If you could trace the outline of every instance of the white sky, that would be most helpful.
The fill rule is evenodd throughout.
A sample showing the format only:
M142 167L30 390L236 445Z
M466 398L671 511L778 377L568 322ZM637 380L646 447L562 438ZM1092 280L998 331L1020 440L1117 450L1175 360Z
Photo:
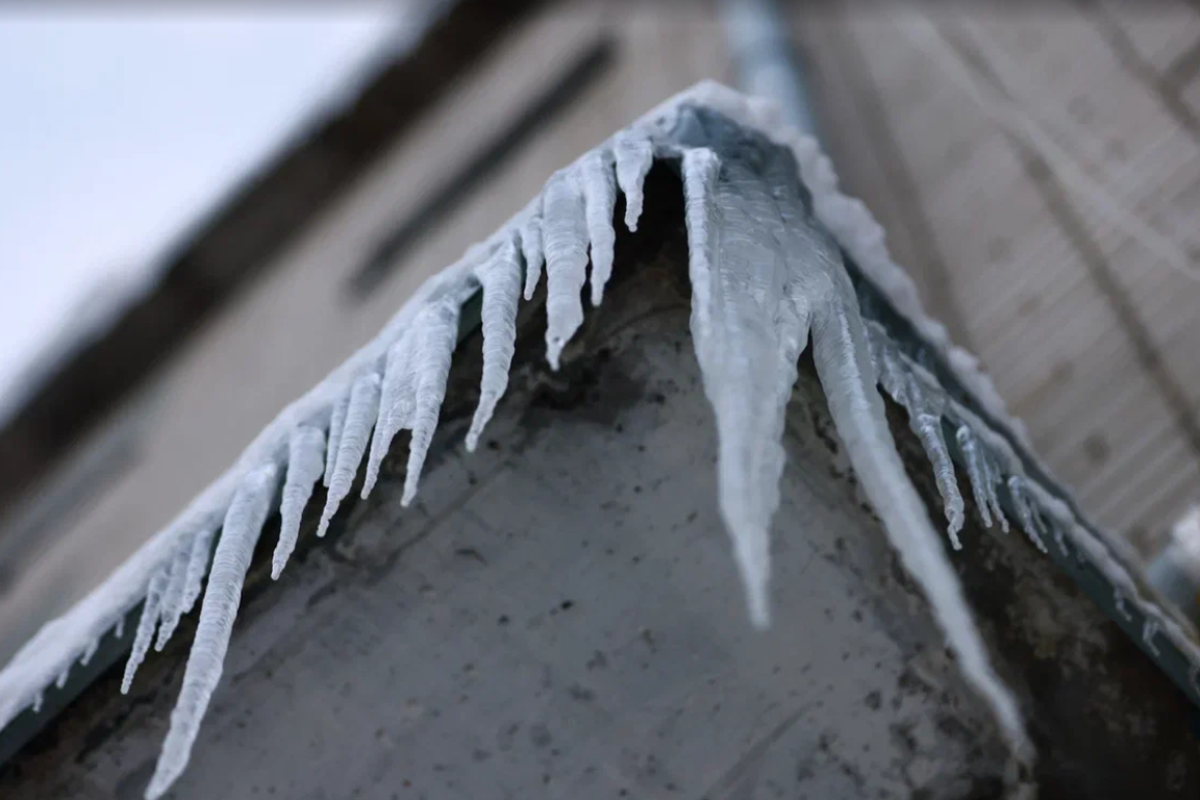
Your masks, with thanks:
M13 380L64 324L100 304L101 296L149 271L177 236L214 206L329 98L398 28L397 4L300 4L298 12L287 6L221 4L154 13L152 4L111 5L102 13L87 13L83 4L41 14L0 11L0 406L15 387Z

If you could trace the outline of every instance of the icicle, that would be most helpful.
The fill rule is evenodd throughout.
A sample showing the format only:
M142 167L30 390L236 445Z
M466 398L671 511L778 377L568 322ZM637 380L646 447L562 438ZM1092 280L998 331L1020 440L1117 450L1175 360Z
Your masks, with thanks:
M171 562L167 587L163 597L160 613L160 623L155 648L156 652L161 652L173 634L182 615L182 607L186 583L186 578L191 548L191 537L184 536L181 541Z
M237 614L244 580L275 491L277 471L273 465L266 465L250 472L242 481L227 511L209 578L209 588L204 597L195 639L186 667L179 698L171 716L170 727L154 774L146 791L147 800L154 800L162 795L185 768L198 730L212 695L221 676L234 620Z
M959 426L955 436L967 467L968 475L977 508L985 526L990 528L993 524L986 487L988 480L984 464L972 431L966 424Z
M323 480L323 484L326 488L330 486L336 466L340 448L340 442L350 402L350 393L346 392L333 406L328 432L326 460Z
M477 276L483 288L482 312L483 366L479 402L466 438L466 448L470 453L476 449L480 435L492 416L497 404L507 388L510 366L515 351L517 314L520 289L520 267L515 241L509 240L501 245L492 259L478 269ZM593 237L593 282L596 278L595 255L595 238Z
M83 653L80 659L80 664L83 666L87 666L98 650L100 642L100 638L93 638L88 644Z
M1132 616L1126 607L1124 597L1120 590L1114 587L1113 593L1114 605L1116 609L1127 622L1132 622L1133 618Z
M925 413L918 413L915 418L910 418L910 423L921 442L926 455L932 465L936 484L944 506L944 511L947 521L947 533L954 550L962 550L962 545L959 535L965 521L965 505L958 487L954 466L943 435L941 417Z
M615 234L613 219L616 197L616 189L612 154L604 148L590 152L580 163L579 176L584 196L587 233L590 242L591 278L591 306L596 307L601 305L606 284L611 276L614 258Z
M524 287L524 298L527 302L533 298L541 273L544 259L544 241L542 219L540 215L541 203L540 194L535 207L529 214L520 229L521 248L525 266Z
M1035 514L1035 519L1042 523L1042 528L1044 532L1052 535L1061 554L1065 557L1070 555L1070 551L1065 540L1065 534L1061 526L1053 520L1043 521L1039 514Z
M547 286L546 308L548 321L546 335L547 359L552 369L558 370L561 351L583 322L583 310L580 294L586 280L588 234L583 200L573 168L568 168L553 175L544 190L544 221Z
M64 688L70 676L70 666L68 665L58 676L55 682L56 688L60 690Z
M430 308L417 365L418 379L409 454L401 505L407 507L415 497L426 456L437 426L441 405L445 396L453 352L457 342L457 332L461 303L454 297L446 297ZM552 273L548 267L548 281Z
M907 570L922 586L936 617L959 661L966 679L990 705L1012 749L1021 760L1031 758L1033 753L1015 698L994 671L955 574L933 530L924 505L907 476L890 433L881 400L875 388L862 323L848 277L843 273L832 276L842 295L840 302L814 308L813 339L815 361L833 419L861 484L883 522L885 529Z
M985 481L985 493L993 516L997 521L1004 533L1009 533L1009 523L1001 507L996 489L996 485L1003 482L999 467L990 453L982 444L978 445Z
M1018 516L1018 521L1022 530L1026 535L1042 553L1047 553L1048 549L1040 535L1030 504L1030 500L1025 492L1023 479L1018 475L1011 475L1007 482L1008 489Z
M958 487L955 469L944 437L941 416L930 411L930 402L919 381L899 356L892 353L892 348L885 335L872 332L874 361L881 366L880 378L888 392L908 411L910 429L916 434L932 467L936 485L942 500L947 523L947 534L954 550L962 550L959 534L965 522L965 504Z
M768 590L770 563L769 525L778 501L778 475L769 475L783 462L778 442L764 442L756 435L755 426L764 420L763 410L754 403L773 402L776 386L762 386L763 373L752 370L756 357L773 363L775 354L762 352L760 343L745 337L730 342L730 330L743 325L758 333L762 330L762 320L724 319L750 309L727 308L722 291L723 277L714 235L717 227L716 183L720 165L716 154L706 149L690 149L683 154L683 171L689 252L689 273L693 291L691 323L694 345L701 370L705 391L715 411L718 434L718 484L720 509L734 546L734 554L743 581L751 620L756 626L767 627L770 617ZM747 350L741 357L731 351L739 347ZM732 375L727 368L740 370Z
M409 332L388 351L382 383L380 404L367 465L361 497L366 498L374 488L382 463L388 452L395 435L401 430L411 428L415 404L414 398L418 377L416 372L419 355L417 351L423 334L425 315L418 315Z
M199 597L204 576L207 572L213 539L215 535L217 525L216 521L211 520L196 533L192 541L188 564L186 573L185 584L181 609L184 614L190 612Z
M168 559L167 563L156 571L149 584L131 652L127 661L121 688L121 694L127 694L131 688L132 682L151 645L155 629L159 620L161 600L169 582L169 569L172 559Z
M625 131L616 136L614 142L614 152L616 164L616 176L621 191L625 197L625 225L630 232L636 231L639 219L643 209L644 197L644 181L653 163L653 147L648 137L640 132Z
M1147 618L1144 622L1142 636L1143 642L1149 651L1156 657L1160 656L1160 652L1153 640L1157 635L1159 631L1159 624L1154 620Z
M288 466L281 501L281 520L279 537L272 559L272 579L278 579L296 545L303 511L312 495L315 483L322 477L325 461L325 434L320 430L306 424L296 429L290 436Z
M125 626L126 617L123 613L118 619L114 631L114 636L119 639L123 638Z
M36 714L40 713L44 703L44 691L38 691L34 694L31 706L32 712Z
M338 448L335 465L329 484L325 506L317 530L317 537L324 537L330 523L342 500L349 494L354 478L367 446L372 427L378 415L380 396L380 376L375 373L369 373L356 379L350 394L343 426L338 441Z

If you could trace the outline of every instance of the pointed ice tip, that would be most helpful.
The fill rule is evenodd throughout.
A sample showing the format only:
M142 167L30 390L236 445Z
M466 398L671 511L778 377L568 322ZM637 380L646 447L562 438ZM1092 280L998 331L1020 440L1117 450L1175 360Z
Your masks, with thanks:
M473 453L477 448L479 440L488 423L492 417L500 396L498 392L486 391L481 394L470 428L465 438L465 447L468 452Z
M770 606L765 585L758 587L748 588L748 612L751 623L757 630L764 631L770 628L771 622Z
M182 773L183 769L187 764L167 769L160 763L153 776L144 794L145 800L159 800L167 791Z

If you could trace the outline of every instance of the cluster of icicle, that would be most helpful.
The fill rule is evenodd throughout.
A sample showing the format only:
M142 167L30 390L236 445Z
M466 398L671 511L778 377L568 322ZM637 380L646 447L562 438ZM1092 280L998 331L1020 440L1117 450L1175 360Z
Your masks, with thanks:
M1047 553L1049 539L1063 557L1082 558L1097 568L1113 583L1115 609L1127 620L1133 619L1125 603L1131 597L1144 616L1142 639L1147 651L1159 656L1156 638L1165 634L1190 663L1188 676L1194 692L1200 696L1200 653L1187 624L1170 607L1164 608L1145 597L1139 583L1104 541L1093 535L1076 517L1069 506L1040 483L1027 477L1023 461L1005 438L980 417L949 396L933 374L901 352L880 324L866 323L881 387L908 413L910 427L917 436L934 471L935 482L944 505L949 539L954 550L963 548L957 533L962 529L964 505L946 439L947 430L952 431L981 520L989 528L997 523L1005 534L1011 527L1000 502L1005 493L1020 529L1042 553Z
M465 443L473 450L508 384L520 297L530 300L545 268L548 359L553 368L583 319L581 293L590 279L590 302L599 306L613 265L613 218L618 192L624 195L627 228L635 229L642 209L642 184L655 157L679 158L683 172L693 297L692 329L696 352L718 427L720 503L756 625L768 623L769 527L779 501L784 412L796 375L797 361L811 334L816 365L838 429L857 474L909 572L920 582L968 681L989 705L1013 750L1023 761L1033 757L1016 702L993 669L941 543L896 451L876 386L877 377L907 410L934 466L955 548L964 513L941 421L955 415L964 424L955 432L981 515L1007 525L997 492L1003 479L1023 529L1043 548L1042 513L1107 566L1106 547L1074 520L1066 506L1036 484L1020 479L1019 461L1001 436L985 431L982 422L946 399L937 382L867 329L838 250L840 246L937 347L940 328L922 315L910 282L888 259L878 227L860 204L839 195L831 167L811 141L778 124L770 106L714 84L703 84L675 98L551 178L540 195L501 230L423 286L376 338L268 426L229 470L84 602L43 629L0 674L0 727L36 701L50 680L64 681L72 663L92 657L98 640L144 600L122 688L127 690L151 645L161 650L204 590L196 635L164 747L146 796L159 798L182 772L221 672L250 559L275 499L282 519L271 572L278 578L296 544L302 514L319 480L328 490L317 533L322 536L366 460L362 496L370 494L394 436L411 432L402 504L413 501L444 397L463 303L482 290L483 370L479 403ZM730 181L716 152L675 147L664 134L671 118L687 105L706 107L792 150L820 221L837 243L788 217L796 209L774 203L771 187ZM964 382L987 398L990 388L967 361L948 355L966 374ZM1134 585L1126 596L1143 603Z

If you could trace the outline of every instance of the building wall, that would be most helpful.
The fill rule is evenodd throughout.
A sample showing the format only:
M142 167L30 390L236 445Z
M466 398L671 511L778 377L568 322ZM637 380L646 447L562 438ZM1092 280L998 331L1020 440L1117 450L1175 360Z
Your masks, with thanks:
M1132 537L1145 548L1200 495L1200 155L1200 15L1193 4L1109 2L931 5L898 11L887 4L847 3L793 16L794 26L809 52L818 112L844 183L881 217L898 260L913 272L932 311L948 323L954 338L978 354L1014 413L1027 422L1036 449L1101 524Z

